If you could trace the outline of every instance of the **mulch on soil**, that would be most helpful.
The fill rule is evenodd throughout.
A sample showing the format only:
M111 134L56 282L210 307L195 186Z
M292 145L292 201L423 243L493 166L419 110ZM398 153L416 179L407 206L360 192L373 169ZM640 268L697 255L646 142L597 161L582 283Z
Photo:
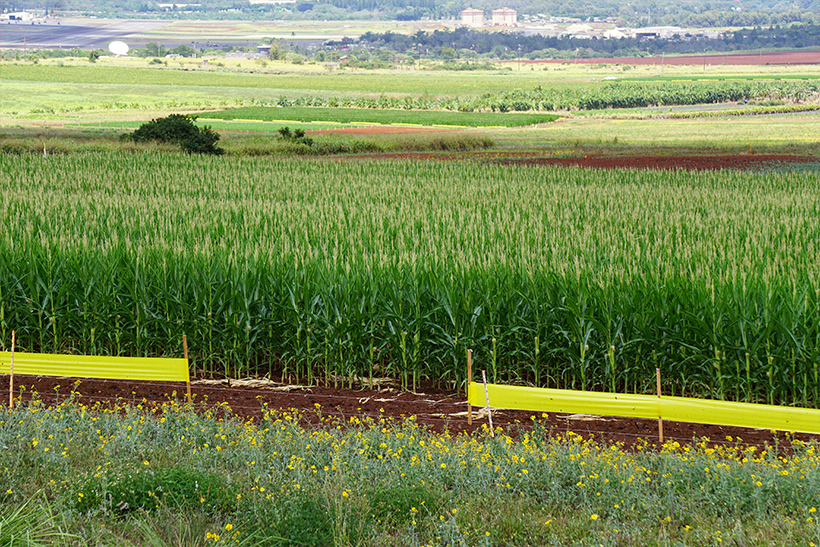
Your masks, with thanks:
M267 387L245 387L229 380L216 383L192 383L192 390L195 406L202 408L227 403L234 415L243 419L253 420L261 418L263 405L269 409L296 410L303 412L307 421L318 421L315 404L320 405L322 416L334 416L346 421L351 417L392 418L415 416L417 422L437 432L448 431L452 434L471 433L487 426L487 417L478 417L479 409L474 408L473 425L468 424L466 399L464 395L427 385L413 393L392 387L377 389L347 389L328 387L291 386L283 383L260 382ZM650 444L658 442L658 420L549 413L545 420L540 412L493 410L493 425L514 436L532 423L532 417L536 416L541 424L555 435L571 432L608 443L619 442L629 446L646 439ZM186 390L185 384L175 383L82 379L75 389L82 404L134 403L161 404L173 399L183 402ZM794 434L764 430L664 421L663 426L665 439L687 444L698 442L705 436L711 444L777 445L787 451L792 439L820 441L820 435ZM78 379L25 376L15 376L15 393L29 401L35 391L38 398L48 405L67 399ZM8 376L0 379L0 393L8 391Z

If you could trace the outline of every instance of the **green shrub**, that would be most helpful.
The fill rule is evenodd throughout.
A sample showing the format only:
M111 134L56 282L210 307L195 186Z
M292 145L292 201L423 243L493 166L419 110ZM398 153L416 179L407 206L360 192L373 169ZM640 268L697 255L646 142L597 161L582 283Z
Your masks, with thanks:
M438 509L439 501L431 488L416 486L397 486L390 488L375 490L370 497L370 501L374 517L382 522L400 525L408 525L414 520L428 516Z
M180 467L155 471L150 470L126 474L120 477L97 477L81 483L75 489L73 496L75 509L83 513L100 510L106 513L124 515L137 510L150 511L168 504L175 506L203 509L207 512L226 512L232 510L235 504L235 495L224 477L213 474L200 472Z
M190 153L210 154L219 155L225 152L217 146L220 136L208 126L199 127L195 124L196 116L176 114L172 114L167 117L155 119L142 125L134 132L122 137L137 142L155 141L179 144L183 150Z
M293 131L292 132L288 126L279 128L278 132L283 140L303 144L307 146L312 146L313 140L309 137L307 137L304 130L298 128Z

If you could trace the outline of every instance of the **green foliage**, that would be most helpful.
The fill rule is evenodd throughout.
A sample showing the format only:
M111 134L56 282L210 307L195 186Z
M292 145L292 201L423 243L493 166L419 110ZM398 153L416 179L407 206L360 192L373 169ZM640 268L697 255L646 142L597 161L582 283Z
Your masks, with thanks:
M289 127L286 126L281 128L277 131L282 139L293 143L302 144L308 147L313 146L313 140L305 135L305 131L297 128L292 133Z
M270 545L297 545L307 547L330 547L333 543L333 534L331 517L326 508L321 505L314 497L309 495L296 498L288 503L280 520L276 521L273 526L274 538Z
M155 42L148 42L145 46L144 50L138 50L138 53L145 56L154 57L164 57L167 52L166 47Z
M434 513L442 503L431 487L411 486L400 485L377 489L370 494L370 502L374 517L385 526L392 526L399 527L411 524L414 519L420 520Z
M184 151L191 153L220 155L225 152L217 146L220 136L207 126L200 127L195 124L196 116L172 114L164 118L155 119L140 126L137 130L130 134L123 135L124 138L137 142L155 141L179 144Z
M390 110L389 107L400 108L400 103L392 103L393 99L384 99L391 104L385 106L386 110L377 110L377 101L372 108L337 108L315 107L295 107L291 106L275 108L267 107L243 107L205 114L208 118L215 119L289 120L297 122L377 123L382 124L445 125L475 127L494 127L503 126L516 127L555 121L559 116L548 114L515 114L505 115L482 112L462 112L399 110Z
M96 476L81 483L75 488L72 495L74 509L82 513L101 511L107 514L123 515L138 511L154 511L164 505L182 508L195 508L207 512L229 512L235 505L236 495L224 476L196 471L183 467L174 467L169 469L152 470L148 469L117 476Z
M286 374L309 382L338 382L340 377L390 375L409 388L428 378L456 388L463 385L468 347L485 364L491 380L555 387L630 392L654 392L654 369L660 367L668 394L812 406L820 402L820 304L817 278L820 184L815 173L678 172L569 170L470 163L470 156L452 162L338 163L152 154L102 153L93 156L3 156L0 190L15 213L4 218L0 238L0 347L15 329L22 351L181 356L181 335L186 334L194 364L204 375ZM87 202L70 198L77 195L96 196Z
M79 539L76 535L68 533L63 529L61 520L43 493L39 491L36 495L19 504L6 501L0 506L0 545L10 547L18 545L24 545L28 547L36 547L72 545Z

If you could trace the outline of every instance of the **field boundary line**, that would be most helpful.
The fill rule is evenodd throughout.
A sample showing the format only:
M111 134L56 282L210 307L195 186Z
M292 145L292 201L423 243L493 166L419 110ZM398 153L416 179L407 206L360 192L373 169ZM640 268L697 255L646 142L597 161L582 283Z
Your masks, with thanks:
M73 355L13 352L0 352L0 374L8 374L12 377L11 389L14 374L21 375L63 377L119 380L185 382L187 386L187 400L191 401L189 366L187 354L187 339L184 338L185 358L163 358Z

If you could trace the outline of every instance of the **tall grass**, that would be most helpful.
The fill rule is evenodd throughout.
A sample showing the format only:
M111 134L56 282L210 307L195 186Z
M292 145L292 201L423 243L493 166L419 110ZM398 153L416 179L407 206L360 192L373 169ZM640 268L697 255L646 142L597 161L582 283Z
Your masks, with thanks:
M462 163L282 161L103 153L59 157L3 156L0 171L0 344L7 345L14 328L22 350L97 354L180 355L182 333L187 334L196 368L202 374L281 374L295 380L335 384L345 378L390 374L412 389L425 379L451 386L463 386L468 347L491 380L567 388L642 392L653 390L654 368L661 367L667 394L814 406L820 402L820 286L817 279L820 250L820 185L815 175L561 170Z

